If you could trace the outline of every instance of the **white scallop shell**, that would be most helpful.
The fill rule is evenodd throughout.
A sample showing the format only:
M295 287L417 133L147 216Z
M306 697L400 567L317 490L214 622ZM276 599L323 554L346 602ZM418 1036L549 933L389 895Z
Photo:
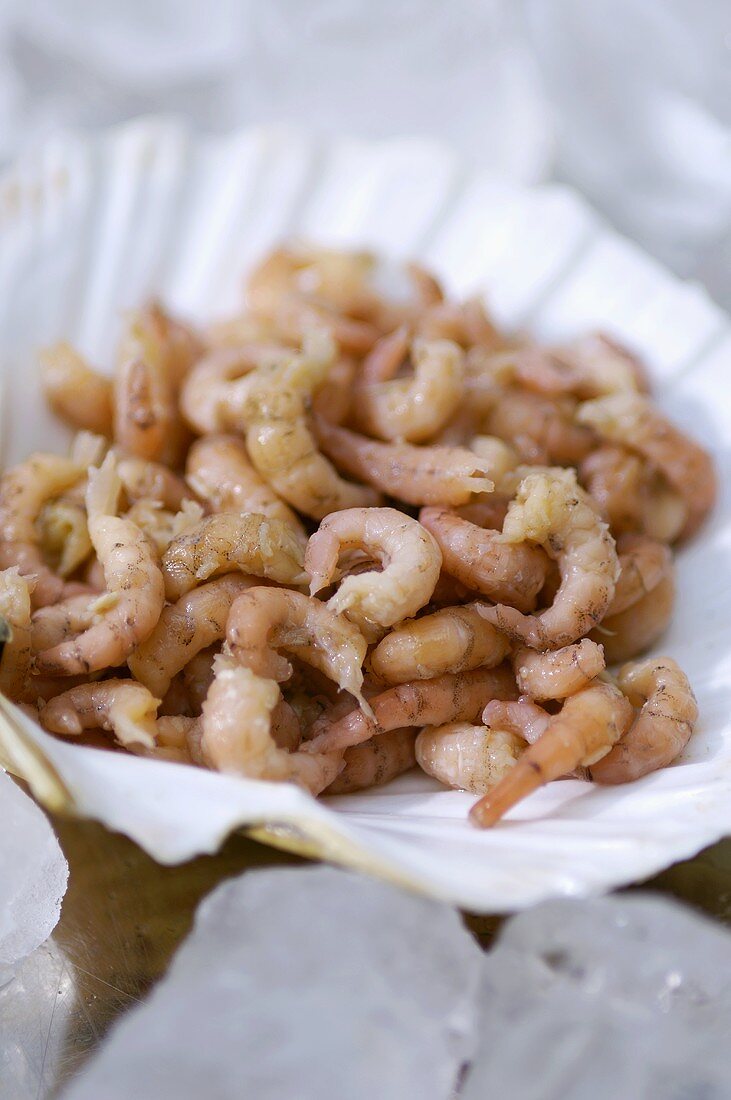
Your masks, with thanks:
M456 293L484 292L500 321L510 326L528 324L542 335L560 338L599 324L636 346L649 362L661 403L717 453L724 489L715 517L697 541L679 556L679 605L665 649L687 669L699 697L701 725L678 764L622 789L601 789L573 779L552 784L526 801L493 831L478 832L465 821L471 796L442 789L422 774L410 774L382 789L317 803L293 787L240 780L185 767L90 749L52 738L4 704L0 746L9 765L29 776L39 797L62 803L128 834L164 863L215 850L230 829L245 825L263 838L370 870L477 911L508 911L550 896L587 894L643 878L731 831L731 541L729 442L731 438L731 331L728 320L697 287L681 283L632 245L609 230L575 193L557 186L522 189L465 166L443 149L420 141L319 143L289 132L250 129L226 138L195 138L175 122L151 118L92 138L64 135L0 179L0 347L3 386L2 459L16 459L34 448L65 445L64 433L43 408L35 365L35 348L63 335L104 364L117 337L120 312L153 291L195 318L223 312L236 302L242 273L271 243L292 234L342 245L364 245L431 264Z

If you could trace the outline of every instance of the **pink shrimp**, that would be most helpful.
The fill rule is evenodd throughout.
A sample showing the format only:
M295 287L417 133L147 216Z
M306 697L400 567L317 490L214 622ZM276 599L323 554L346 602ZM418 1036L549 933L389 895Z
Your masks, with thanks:
M67 736L79 736L84 730L99 728L111 731L122 745L134 744L152 748L156 739L156 717L159 701L143 686L131 680L110 679L102 681L80 684L48 701L40 712L40 722L47 730Z
M606 668L602 646L586 637L577 642L557 650L541 653L526 647L519 647L513 657L513 667L519 691L535 700L557 700L562 699L588 686Z
M404 728L390 731L345 750L343 755L344 765L341 772L325 791L326 795L341 795L385 784L413 767L416 761L414 745L417 732L411 728Z

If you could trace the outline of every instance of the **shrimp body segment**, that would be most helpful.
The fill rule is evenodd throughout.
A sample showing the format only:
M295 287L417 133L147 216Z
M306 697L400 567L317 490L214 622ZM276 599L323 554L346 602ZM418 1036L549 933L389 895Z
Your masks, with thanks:
M513 658L513 667L519 691L537 701L562 699L588 686L590 682L604 671L605 663L602 646L586 637L577 642L554 651L541 652L525 647L518 647Z
M366 655L367 643L356 626L314 598L284 588L254 587L238 596L229 613L226 637L229 651L238 663L265 677L281 682L290 678L293 670L289 661L275 651L280 648L290 651L354 696L370 714L370 710L362 695L363 678L362 665Z
M368 433L388 441L424 442L441 430L457 410L464 391L464 354L458 346L450 341L416 339L411 346L412 377L394 377L407 354L409 346L408 331L402 328L380 340L365 359L356 387L354 410L358 424Z
M72 427L110 437L112 432L113 409L111 380L98 373L67 343L61 342L43 351L41 355L41 377L44 394L53 411Z
M284 584L301 584L305 579L303 571L304 554L302 544L289 525L275 519L255 514L220 513L207 517L190 530L172 540L162 558L166 595L169 600L176 600L199 584L217 574L238 571L262 577Z
M424 728L417 736L415 749L417 762L425 772L451 788L469 791L475 794L483 794L492 789L514 766L526 744L514 733L499 729L492 730L485 726L461 722L453 722L441 726Z
M302 747L308 751L326 751L345 748L366 741L372 736L397 728L432 725L436 726L455 721L474 721L491 698L511 699L516 697L514 679L504 665L490 670L480 669L459 674L445 674L430 680L418 680L393 687L370 699L374 718L357 709L331 722L326 714L313 725L313 739Z
M343 755L344 765L339 775L327 789L327 795L337 795L382 785L413 767L416 761L415 752L415 730L410 728L392 730L345 750Z
M569 645L601 621L613 599L620 568L615 545L606 525L600 520L587 495L578 485L574 471L566 469L550 469L526 474L514 499L502 530L507 540L522 541L526 539L541 545L560 567L561 583L551 606L535 615L523 615L512 606L483 607L480 612L503 632L533 648L544 650Z
M344 614L367 632L375 627L388 627L416 614L430 599L440 574L442 556L436 541L421 524L395 509L386 508L344 510L325 518L309 541L305 557L305 568L311 579L310 591L313 595L330 583L337 574L340 553L359 549L382 565L382 572L368 571L345 577L327 605L332 611Z
M578 766L589 766L607 754L612 747L629 729L633 716L632 706L622 693L611 684L597 682L567 698L559 714L551 718L539 739L525 750L516 764L500 782L471 808L470 819L476 826L487 827L493 825L513 806L543 785L572 771Z
M385 636L370 655L370 668L379 679L392 684L421 679L431 679L445 673L457 673L482 667L491 668L499 664L509 652L508 640L482 617L470 604L459 607L447 607L428 615L402 623Z
M80 684L48 701L40 712L40 722L47 730L67 736L77 736L87 729L99 728L113 732L120 743L127 746L136 745L152 749L156 740L156 718L159 701L142 685L130 680L112 679Z
M590 768L590 776L594 781L605 784L617 784L631 781L672 763L685 747L692 733L698 717L698 706L687 678L675 661L666 656L626 665L619 671L618 684L633 705L642 709L628 731L608 754Z
M481 593L498 602L504 602L522 611L528 611L535 607L536 599L545 582L550 562L541 548L506 538L500 531L486 530L447 509L430 507L421 509L419 520L435 538L442 552L445 570L468 588Z
M607 663L614 664L628 660L644 652L657 641L667 629L674 609L676 586L672 568L655 587L623 612L606 617L599 626L592 631L589 637L603 646Z
M38 671L52 675L73 675L121 665L135 646L151 633L160 616L165 598L163 577L153 549L145 536L135 524L115 515L121 485L116 473L114 456L109 454L101 467L90 471L87 493L87 508L89 532L96 553L103 566L109 605L101 619L78 636L43 651L36 657Z

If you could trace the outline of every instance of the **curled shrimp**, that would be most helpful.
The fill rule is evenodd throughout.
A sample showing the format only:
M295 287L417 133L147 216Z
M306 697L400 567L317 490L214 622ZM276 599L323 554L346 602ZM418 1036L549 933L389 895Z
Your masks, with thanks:
M293 354L272 365L270 369L257 371L252 383L244 413L247 452L255 468L280 496L299 511L317 519L340 509L373 505L379 500L371 488L344 481L317 447L308 423L307 409L313 394L325 380L334 359L334 350L330 341L318 332L306 344L302 354Z
M478 298L472 298L460 303L449 302L439 298L430 304L416 323L419 334L428 339L442 339L451 341L463 348L468 349L478 346L482 349L494 350L502 345L503 340L486 311L483 302Z
M519 691L535 700L561 700L588 686L605 669L605 660L602 646L587 638L554 651L542 652L519 646L513 657L513 668Z
M607 662L613 664L628 660L644 652L660 638L669 625L675 602L675 583L672 564L664 577L638 601L616 615L606 616L599 625L588 636L603 645Z
M644 536L627 534L619 537L617 543L620 571L613 600L607 609L606 616L610 617L619 614L636 603L656 587L659 582L673 570L672 553L667 545Z
M560 567L561 583L552 605L535 615L523 615L513 607L502 605L481 608L481 614L509 636L536 649L555 649L572 643L602 619L613 598L620 568L615 545L606 525L600 520L587 495L578 485L574 471L566 469L551 469L528 473L521 482L516 498L510 507L503 529L504 536L511 541L529 540L543 546Z
M19 573L16 566L0 571L0 639L2 643L0 650L0 690L16 702L25 696L31 671L31 583Z
M712 459L708 453L673 424L644 396L638 394L619 393L584 403L576 413L579 423L590 426L602 438L614 443L621 444L642 456L662 473L671 487L679 494L686 506L687 517L681 533L681 538L688 538L698 529L715 502L717 491L716 476Z
M346 750L343 755L344 765L341 772L325 791L326 795L341 795L385 784L414 766L416 759L414 749L416 733L410 728L392 730Z
M288 752L277 746L271 734L272 715L280 700L280 694L276 682L219 657L217 661L214 680L203 705L202 726L202 751L205 758L215 769L226 773L273 781L293 781L316 795L333 781L342 767L342 753L307 754L299 752Z
M425 772L451 788L469 791L475 794L483 794L493 788L514 767L526 743L515 734L501 729L494 730L482 725L473 725L467 722L452 722L439 726L427 726L418 734L415 747L416 761Z
M582 482L597 506L602 516L609 524L613 532L641 531L646 500L646 489L645 464L638 456L619 446L604 444L588 455L578 467Z
M83 593L62 599L55 604L37 609L32 615L31 634L33 653L39 653L51 648L89 628L93 623L97 614L95 604L98 598L94 594Z
M488 464L472 452L460 447L414 446L404 443L386 443L375 441L329 422L319 415L315 415L316 434L322 448L336 464L352 477L357 477L378 489L404 502L416 505L428 504L457 505L468 503L473 493L491 492L495 486L487 474Z
M460 348L450 341L416 339L410 345L408 329L402 328L381 339L365 359L356 383L354 398L354 409L357 425L367 433L388 441L423 442L442 429L457 410L464 391L464 355ZM407 357L414 366L411 376L395 377Z
M378 628L388 627L415 614L429 601L439 577L442 555L433 537L415 520L392 508L345 509L325 518L310 539L305 556L305 569L311 579L310 591L313 595L328 585L337 574L339 557L344 551L359 550L382 566L382 573L372 570L345 577L327 605L335 613L343 613L370 637L382 633Z
M362 665L367 649L366 641L356 626L315 599L283 588L253 587L238 596L229 613L226 637L229 650L236 660L260 675L279 682L289 679L293 671L291 663L277 652L280 647L292 653L318 670L356 698L369 714L370 710L362 695L363 676Z
M187 423L195 430L203 434L227 431L241 426L242 414L247 401L251 384L251 374L259 367L275 363L284 356L291 356L294 352L281 344L270 342L249 342L230 348L217 348L199 360L185 379L180 392L180 409Z
M123 457L118 461L117 470L127 500L131 505L141 500L155 501L165 509L178 512L185 501L193 499L193 494L186 484L184 480L163 464L135 457Z
M36 577L32 597L35 608L55 602L64 593L64 582L44 561L36 521L44 504L70 488L83 477L84 469L76 460L37 452L24 462L6 471L0 482L0 569L17 566L21 575Z
M509 642L470 605L449 607L399 625L383 638L370 655L370 668L377 677L389 684L402 683L410 680L431 679L444 673L457 673L483 667L487 668L496 667L509 651Z
M485 417L484 430L503 439L514 447L526 463L573 465L581 461L594 446L595 435L586 425L574 422L575 402L572 398L550 398L529 391L506 389Z
M537 595L544 586L550 562L542 549L505 537L500 531L486 530L447 509L429 507L420 510L420 522L434 537L442 553L445 570L470 589L481 593L496 601L504 602L523 611L528 611L535 607Z
M417 680L393 687L370 699L374 718L362 710L352 711L332 721L326 713L314 725L312 730L313 738L302 747L307 751L327 751L346 748L366 741L371 737L396 728L443 724L455 721L474 721L491 698L515 698L515 685L512 675L504 665L489 670L482 669L456 674L447 674L428 680Z
M176 512L167 510L156 500L139 499L125 513L125 518L136 525L147 537L160 556L164 554L172 541L195 528L201 523L203 512L201 505L191 499L185 500L180 510Z
M255 513L284 522L305 541L306 537L303 527L295 513L271 488L258 473L250 461L243 441L231 435L213 435L197 440L189 451L186 464L186 478L198 496L215 512Z
M647 381L643 367L635 356L604 333L597 332L585 335L565 344L545 350L529 346L516 352L514 369L516 380L526 387L547 395L571 394L581 399L592 398L618 392L641 392L647 390Z
M112 381L93 370L82 356L66 342L61 342L41 352L41 381L44 394L52 410L68 424L77 429L86 430L109 437L112 433L113 412Z
M164 603L164 582L154 551L143 533L130 521L115 515L121 485L116 473L114 456L109 454L100 468L90 470L86 498L89 532L95 550L104 570L108 606L99 622L94 624L74 639L69 639L38 654L36 664L39 671L53 675L73 675L121 665L134 648L150 634L158 620Z
M302 544L288 525L278 520L255 514L238 515L231 513L221 513L207 517L190 530L172 539L162 559L166 595L169 600L176 600L199 584L217 574L239 571L285 584L298 584L304 581Z
M83 503L75 500L59 498L47 502L40 511L36 525L41 551L45 559L52 563L55 572L64 580L79 568L91 553L92 547L88 531L86 513Z
M520 738L529 744L534 744L543 734L552 717L549 713L526 695L520 695L517 700L491 700L483 710L482 722L493 731L506 731Z
M629 728L633 717L632 706L622 693L610 683L596 682L567 698L558 714L552 717L538 740L527 748L501 781L472 807L469 819L480 828L492 826L517 803L543 785L572 771L578 766L589 766L604 757Z
M47 702L40 711L40 722L47 730L67 736L79 736L84 730L99 728L113 732L119 743L126 746L137 745L152 748L156 740L156 719L159 702L144 686L131 680L111 679L80 684Z
M160 698L164 696L177 673L184 669L197 654L225 637L227 619L235 598L248 588L259 583L257 579L240 574L227 574L193 589L180 597L176 602L165 607L153 631L129 656L127 663L134 677Z
M625 665L618 674L618 685L628 698L631 704L642 708L630 728L608 754L589 768L590 779L603 784L618 784L632 781L672 763L685 747L692 733L698 717L698 707L688 679L675 661L667 657L653 658L641 662Z

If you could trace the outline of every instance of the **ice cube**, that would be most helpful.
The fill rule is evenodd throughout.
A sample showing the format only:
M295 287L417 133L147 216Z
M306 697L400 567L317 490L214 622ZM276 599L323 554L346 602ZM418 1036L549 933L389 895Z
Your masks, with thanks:
M0 918L0 984L10 976L12 966L30 953L47 939L57 922L68 875L68 867L49 822L43 813L9 776L0 769Z
M566 901L544 904L509 921L485 963L478 1054L468 1073L460 1100L483 1100L487 1096L519 1097L523 1100L676 1100L729 1098L731 1074L731 934L672 902L646 894L580 902Z
M453 1094L463 1066L473 1055L475 1009L482 955L454 910L376 881L330 868L252 871L217 888L199 908L194 930L146 1003L130 1012L117 1026L82 1075L64 1094L65 1100L157 1100L239 1099L356 1100L445 1100Z

